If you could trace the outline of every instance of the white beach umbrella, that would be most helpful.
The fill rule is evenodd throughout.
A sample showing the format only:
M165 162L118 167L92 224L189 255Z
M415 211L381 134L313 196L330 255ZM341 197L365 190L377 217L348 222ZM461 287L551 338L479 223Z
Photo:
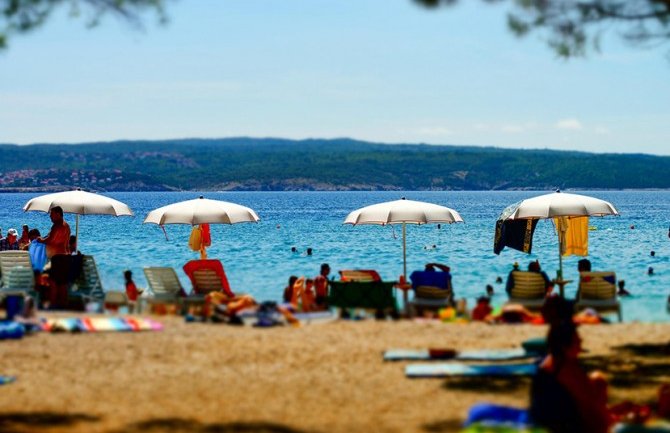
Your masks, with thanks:
M76 214L76 229L75 234L78 240L79 222L79 215L101 215L124 216L132 216L133 214L130 208L125 204L109 197L84 191L77 189L77 190L48 194L33 198L26 203L23 208L24 211L36 211L49 212L53 207L60 206L64 213L69 213Z
M253 209L233 203L223 201L207 199L201 196L200 198L176 203L159 208L148 213L143 223L152 223L160 225L171 224L186 224L195 225L207 223L213 223L232 224L244 222L258 222L259 218Z
M591 197L577 194L563 193L559 191L528 199L522 200L507 219L545 219L557 217L605 216L606 215L618 215L618 212L612 204L606 201Z
M450 223L463 222L463 220L457 211L446 207L430 203L403 199L399 200L372 205L351 212L345 219L344 224L361 225L383 225L402 224L403 250L403 277L407 280L406 249L406 224ZM404 303L407 304L407 298ZM406 298L406 290L404 293Z
M567 193L557 192L523 200L516 204L505 209L500 219L505 220L533 220L557 218L558 222L557 233L559 237L559 278L562 279L562 254L564 250L564 236L567 229L567 219L595 216L620 215L615 207L609 202L589 196Z
M162 227L166 224L187 224L191 225L208 224L233 224L247 222L258 222L259 218L254 210L247 207L232 203L223 201L206 199L202 195L197 199L184 201L165 206L154 210L148 213L143 223L152 223L157 224ZM206 258L206 253L203 245L201 248L201 258Z

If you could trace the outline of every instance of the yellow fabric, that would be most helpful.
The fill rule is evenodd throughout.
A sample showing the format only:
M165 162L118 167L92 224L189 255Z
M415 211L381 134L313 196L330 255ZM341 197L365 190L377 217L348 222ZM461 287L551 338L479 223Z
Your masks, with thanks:
M567 222L567 230L565 230L563 244L563 250L562 255L565 256L573 255L580 256L588 256L588 245L589 217L577 217L575 218L568 218L564 220ZM558 218L556 222L558 228Z
M189 238L189 246L193 251L197 251L201 250L202 246L202 229L198 226L194 226L192 230L191 234Z

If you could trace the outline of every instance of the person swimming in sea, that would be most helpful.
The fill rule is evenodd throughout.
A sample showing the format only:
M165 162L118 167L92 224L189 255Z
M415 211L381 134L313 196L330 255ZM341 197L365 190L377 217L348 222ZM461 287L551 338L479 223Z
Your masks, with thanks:
M619 280L618 283L618 288L617 295L620 296L631 296L631 293L626 290L625 287L625 281L623 280Z

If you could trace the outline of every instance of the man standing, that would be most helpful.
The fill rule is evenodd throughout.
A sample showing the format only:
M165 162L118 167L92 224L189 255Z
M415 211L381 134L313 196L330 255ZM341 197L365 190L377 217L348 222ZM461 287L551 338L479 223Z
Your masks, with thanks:
M328 276L330 272L330 266L326 263L322 263L320 270L320 274L314 280L314 286L316 297L316 305L318 309L323 310L327 309L328 285Z
M47 257L50 259L55 255L62 254L66 255L69 254L70 229L68 224L64 221L62 208L60 206L56 206L50 209L50 218L53 224L50 231L46 237L37 239L37 241L46 244Z
M56 206L50 209L50 218L53 223L50 231L46 237L38 237L37 242L46 244L46 253L47 257L51 262L51 267L49 271L49 278L51 283L49 301L50 308L55 309L66 308L68 303L68 282L70 270L69 244L70 238L70 229L68 224L64 221L62 207Z
M18 232L14 228L10 228L7 232L7 237L0 239L0 251L19 250L18 236Z

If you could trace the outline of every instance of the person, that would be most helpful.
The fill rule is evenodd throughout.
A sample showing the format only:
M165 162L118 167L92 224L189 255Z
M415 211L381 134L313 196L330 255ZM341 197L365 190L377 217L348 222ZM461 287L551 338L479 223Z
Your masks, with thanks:
M578 272L591 272L592 268L591 262L587 259L582 259L578 261Z
M474 321L484 321L493 311L490 305L490 298L486 296L482 296L477 299L477 303L471 314L471 319Z
M620 296L631 296L631 292L630 294L625 288L625 281L623 280L619 280L618 283L618 288L617 295Z
M284 303L291 303L291 302L293 298L293 291L294 285L298 278L298 277L293 275L289 277L288 284L284 289L283 294L283 299Z
M308 247L306 251L306 255L308 256L312 256L312 253L313 251L311 247Z
M69 238L68 246L69 246L70 255L80 255L81 253L77 248L77 237L73 235L72 234Z
M533 272L540 273L545 283L545 289L547 293L550 293L553 288L553 282L549 278L545 272L541 270L540 262L537 260L529 263L528 268L528 272Z
M581 340L575 324L570 320L563 319L552 322L547 335L548 354L541 362L531 385L529 414L533 423L546 428L552 433L606 433L610 426L610 416L607 406L607 383L601 373L597 372L587 374L579 364L578 355L582 351Z
M494 290L493 286L489 284L490 285L486 285L486 293L489 298L493 296L494 294Z
M294 246L291 247L291 252L294 253L298 253L298 251L296 247Z
M314 279L308 279L305 281L305 285L301 295L301 311L306 312L314 311L315 307Z
M31 240L29 236L29 226L25 224L22 227L22 233L20 238L19 239L19 248L22 250L27 250Z
M495 281L497 285L498 284L501 284L503 281L501 276L497 276Z
M650 266L648 269L647 274L650 276L654 274L654 268Z
M37 239L37 241L46 244L47 248L47 257L50 259L56 255L62 254L67 255L69 251L70 227L64 219L63 216L63 209L59 206L55 206L50 211L50 218L53 224L50 231L46 237Z
M328 285L328 276L331 270L328 263L322 263L320 269L320 273L314 280L314 286L316 298L316 306L319 310L323 310L327 309Z
M655 257L656 254L654 250L653 249L650 253L651 258L652 257Z
M10 228L7 232L7 236L0 240L0 251L19 250L18 233L15 228Z
M67 307L68 297L67 288L71 273L69 251L70 230L69 226L63 217L63 210L60 206L56 206L50 209L50 218L53 224L50 231L46 237L38 237L35 241L45 244L47 257L50 261L51 267L49 270L50 290L49 303L50 307L55 309Z
M137 288L132 278L132 271L128 270L124 270L125 288L126 293L130 305L129 308L129 312L133 314L139 296L143 292Z

